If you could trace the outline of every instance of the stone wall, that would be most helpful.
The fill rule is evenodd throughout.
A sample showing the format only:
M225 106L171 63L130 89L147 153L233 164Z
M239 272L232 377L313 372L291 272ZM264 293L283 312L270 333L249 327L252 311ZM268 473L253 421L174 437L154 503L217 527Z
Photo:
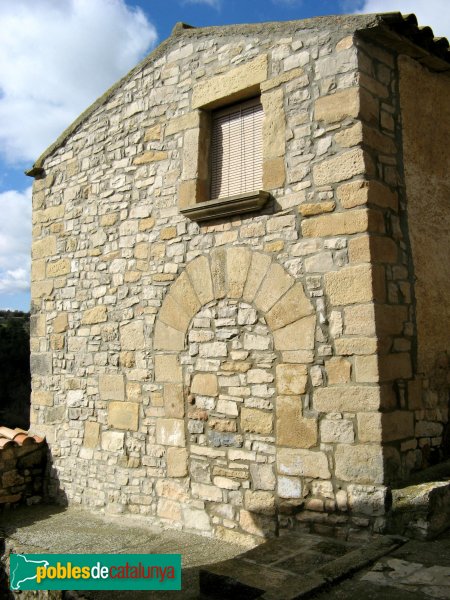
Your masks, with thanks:
M42 501L44 494L44 486L47 458L47 446L43 440L39 440L38 443L29 437L24 445L19 445L12 443L0 449L0 509L21 503L36 503Z
M415 335L408 292L408 258L399 216L400 126L395 55L358 39L344 23L328 22L327 28L300 29L291 23L272 30L262 26L183 31L134 71L44 161L45 175L33 184L32 426L47 435L54 461L54 490L60 485L71 502L95 506L102 511L148 514L162 523L213 532L224 539L248 541L249 536L273 534L277 527L314 519L329 529L342 522L381 527L387 499L386 480L404 475L413 465L402 460L414 443L412 413L400 394L412 377L409 351ZM211 106L252 93L259 88L265 114L264 187L273 198L261 211L199 224L183 216L179 210L203 200L205 161L201 121Z

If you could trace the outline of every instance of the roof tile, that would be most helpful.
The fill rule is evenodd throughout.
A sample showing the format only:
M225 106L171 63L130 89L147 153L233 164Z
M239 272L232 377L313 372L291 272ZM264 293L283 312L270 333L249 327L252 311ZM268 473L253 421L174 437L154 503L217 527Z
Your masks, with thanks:
M16 428L12 429L4 426L0 426L0 451L7 448L16 447L35 445L41 445L46 439L32 434L20 428Z

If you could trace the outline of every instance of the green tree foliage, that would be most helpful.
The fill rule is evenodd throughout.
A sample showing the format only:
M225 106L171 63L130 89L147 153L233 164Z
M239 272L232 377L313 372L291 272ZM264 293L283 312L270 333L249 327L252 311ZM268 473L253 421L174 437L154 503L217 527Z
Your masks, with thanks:
M31 386L30 363L29 330L29 314L18 311L0 311L0 425L29 428L29 413Z

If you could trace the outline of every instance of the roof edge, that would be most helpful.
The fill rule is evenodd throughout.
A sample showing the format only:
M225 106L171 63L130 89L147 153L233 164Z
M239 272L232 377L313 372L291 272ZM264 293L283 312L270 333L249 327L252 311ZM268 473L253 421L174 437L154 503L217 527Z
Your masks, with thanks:
M43 164L46 158L63 145L67 138L98 108L107 102L116 90L130 79L141 69L152 60L158 58L161 53L162 55L172 41L185 30L181 27L175 31L175 28L170 36L166 39L147 55L134 67L120 79L110 87L78 116L57 138L54 142L43 151L30 169L25 171L26 176L37 177L43 174Z
M203 27L197 28L182 22L176 23L170 35L126 74L81 113L38 158L30 169L25 171L25 175L38 178L44 176L43 163L55 151L64 145L69 136L77 130L91 115L95 110L107 102L118 88L129 81L136 73L152 61L158 58L180 37L198 37L222 33L223 35L232 34L267 32L268 28L280 30L314 29L318 24L346 26L348 31L360 34L369 31L372 35L385 34L385 38L396 50L408 52L412 47L421 49L423 56L417 58L432 69L440 63L450 63L449 41L445 38L435 38L431 27L419 27L414 14L402 15L399 11L390 13L381 13L322 16L299 20ZM436 68L437 71L448 70ZM431 60L426 59L431 55Z

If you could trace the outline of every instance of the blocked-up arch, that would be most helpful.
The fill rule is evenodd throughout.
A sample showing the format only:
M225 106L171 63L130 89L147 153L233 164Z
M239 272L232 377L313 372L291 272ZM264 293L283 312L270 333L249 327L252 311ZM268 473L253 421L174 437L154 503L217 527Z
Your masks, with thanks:
M171 286L164 300L156 321L154 341L155 358L182 350L185 344L185 337L190 321L202 306L215 299L227 298L239 300L253 304L263 314L274 335L275 348L283 352L299 352L299 358L304 350L311 350L314 346L315 315L311 303L305 294L301 283L297 282L280 264L264 253L252 251L244 247L233 247L226 249L215 249L210 256L197 257L187 265L185 270ZM156 380L164 381L156 372ZM291 361L296 363L294 354Z
M270 255L238 246L225 249L214 249L209 256L200 256L191 261L170 288L166 295L156 320L153 344L155 365L155 383L162 386L164 395L165 416L156 421L156 442L167 447L167 458L176 458L180 468L168 465L168 477L183 477L188 473L181 465L182 457L187 461L183 391L183 371L178 358L186 348L188 331L192 320L204 306L216 300L227 299L252 305L264 319L272 334L274 347L280 358L276 367L276 390L278 399L275 405L276 428L275 435L277 448L281 447L289 453L289 448L311 448L317 444L317 422L315 418L303 417L300 396L306 391L307 379L306 356L312 356L314 341L316 318L312 304L305 294L302 284L298 282ZM289 473L284 473L283 497L289 498L290 489Z

